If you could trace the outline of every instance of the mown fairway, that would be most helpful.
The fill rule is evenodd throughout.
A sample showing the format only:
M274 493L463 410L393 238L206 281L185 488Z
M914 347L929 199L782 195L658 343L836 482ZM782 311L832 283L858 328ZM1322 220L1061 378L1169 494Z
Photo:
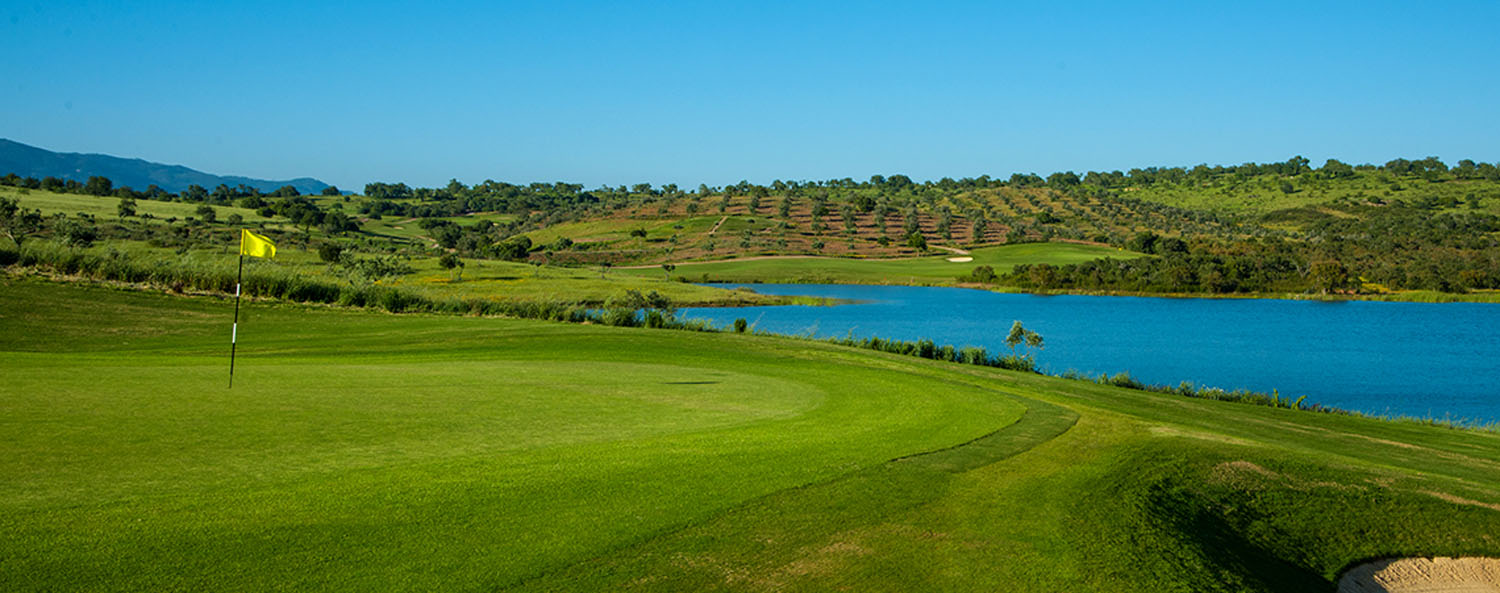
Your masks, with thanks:
M863 259L812 257L784 257L739 259L678 265L673 274L693 281L706 280L720 282L905 284L910 285L952 285L979 265L989 265L998 273L1008 272L1013 266L1023 263L1060 265L1089 261L1100 258L1133 259L1142 255L1110 247L1069 243L1029 243L976 249L964 256L948 253L926 257L899 259ZM662 275L661 268L638 268L619 271L635 275ZM955 257L970 257L973 261L961 262L948 261Z
M6 279L0 291L0 590L349 590L925 590L1022 591L1326 590L1341 569L1357 560L1394 555L1500 554L1500 435L1187 399L775 338L452 317L405 316L256 303L242 317L241 356L234 390L225 389L229 303Z

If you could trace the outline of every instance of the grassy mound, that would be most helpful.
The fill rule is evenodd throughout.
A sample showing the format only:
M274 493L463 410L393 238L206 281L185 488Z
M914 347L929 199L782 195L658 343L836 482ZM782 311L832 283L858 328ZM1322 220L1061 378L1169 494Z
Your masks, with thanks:
M1190 399L783 339L488 319L386 314L259 303L246 307L235 388L225 389L229 303L8 279L0 287L0 530L0 590L828 590L1331 590L1340 570L1367 559L1402 555L1496 555L1500 550L1500 435Z

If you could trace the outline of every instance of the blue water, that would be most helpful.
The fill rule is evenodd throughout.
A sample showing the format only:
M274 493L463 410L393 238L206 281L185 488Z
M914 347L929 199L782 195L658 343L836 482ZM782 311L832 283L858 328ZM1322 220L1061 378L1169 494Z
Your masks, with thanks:
M1091 374L1127 372L1146 383L1175 385L1188 380L1200 386L1280 392L1284 396L1308 395L1309 401L1370 413L1500 422L1500 305L1217 299L1182 299L1004 294L954 288L836 285L755 285L744 285L764 294L817 296L859 300L865 303L830 307L799 306L684 309L684 316L726 326L743 317L761 331L822 337L867 336L908 340L928 338L940 344L983 346L993 354L1006 351L1002 341L1015 319L1045 338L1045 349L1036 356L1040 367L1053 374L1071 369Z

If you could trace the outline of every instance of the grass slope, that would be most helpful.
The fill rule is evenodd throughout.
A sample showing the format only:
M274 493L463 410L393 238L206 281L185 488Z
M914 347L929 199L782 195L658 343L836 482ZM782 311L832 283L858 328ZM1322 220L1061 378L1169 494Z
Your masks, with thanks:
M22 208L39 210L45 215L75 215L81 213L96 217L112 220L117 218L120 198L21 189L12 187L0 187L0 196L16 199ZM137 215L149 214L160 219L198 217L196 210L201 204L182 202L171 202L144 199L135 201ZM245 222L254 223L272 220L261 216L251 209L229 206L213 206L219 218L223 219L231 214L239 214Z
M1492 214L1500 213L1500 192L1493 181L1477 180L1448 180L1433 182L1376 171L1360 171L1351 178L1338 180L1313 178L1289 180L1270 177L1264 177L1247 180L1232 180L1198 184L1161 184L1126 189L1123 194L1128 197L1187 209L1261 215L1279 211L1319 205L1341 200L1393 202L1399 200L1410 202L1432 199L1456 204L1446 210L1457 211L1484 211ZM1280 185L1282 181L1290 182L1291 193L1284 192ZM1472 196L1473 208L1467 205Z
M9 279L0 289L0 530L0 590L774 590L1281 591L1330 590L1338 571L1362 559L1405 554L1500 554L1500 435L1189 399L775 338L609 328L487 319L404 316L259 304L246 308L237 386L224 389L226 303Z

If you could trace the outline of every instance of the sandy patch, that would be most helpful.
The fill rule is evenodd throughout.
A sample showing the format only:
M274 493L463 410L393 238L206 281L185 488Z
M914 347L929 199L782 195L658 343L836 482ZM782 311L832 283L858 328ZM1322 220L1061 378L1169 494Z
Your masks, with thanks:
M1238 460L1239 461L1226 462L1215 465L1214 472L1216 476L1235 474L1241 475L1246 474L1251 474L1263 477L1272 478L1279 478L1280 474L1276 473L1250 461Z
M1153 436L1164 437L1178 437L1193 438L1248 446L1253 444L1247 441L1230 436L1187 430L1174 427L1157 425L1150 427L1149 431ZM1247 462L1240 462L1252 465Z
M960 256L958 257L950 257L946 258L948 262L959 263L973 262L973 257L965 256Z
M1346 572L1339 582L1338 593L1500 593L1500 558L1465 558L1439 557L1435 558L1408 558L1377 561L1358 566Z
M1215 466L1208 477L1212 483L1225 484L1245 490L1261 490L1268 487L1283 487L1301 491L1305 491L1314 488L1330 488L1342 490L1356 489L1363 490L1363 486L1326 481L1317 481L1301 480L1272 471L1252 462L1242 460L1222 463Z

